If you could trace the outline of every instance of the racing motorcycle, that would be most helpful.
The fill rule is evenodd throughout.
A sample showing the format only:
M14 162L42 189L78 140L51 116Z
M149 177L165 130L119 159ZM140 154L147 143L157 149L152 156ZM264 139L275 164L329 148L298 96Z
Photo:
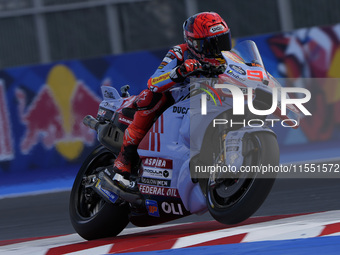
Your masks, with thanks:
M250 217L263 203L270 191L275 180L275 174L263 178L258 172L240 171L242 166L279 165L279 148L275 134L266 120L266 116L254 116L249 110L238 116L233 115L233 98L229 90L222 88L214 89L212 80L194 79L186 86L173 88L171 92L176 102L159 116L138 147L138 153L129 182L104 167L112 165L120 150L123 142L124 131L132 121L136 110L131 105L137 96L129 96L127 84L121 88L121 95L112 86L101 86L103 100L100 104L97 117L86 116L83 121L85 125L96 131L100 146L94 149L83 163L75 179L70 196L69 211L72 224L79 235L88 240L118 235L130 222L136 226L150 226L170 221L192 214L202 214L208 211L214 219L225 224L236 224ZM268 109L272 104L272 88L281 86L265 69L256 44L252 41L243 41L228 52L223 52L226 63L218 67L204 65L199 71L206 77L219 77L218 83L232 84L243 90L251 87L253 105L260 109ZM232 166L230 171L205 171L210 166L219 169ZM206 106L204 113L201 106L204 98ZM234 126L228 121L236 117ZM276 113L281 119L288 118ZM207 101L206 91L210 96ZM216 125L222 121L224 125ZM252 120L251 126L247 120Z

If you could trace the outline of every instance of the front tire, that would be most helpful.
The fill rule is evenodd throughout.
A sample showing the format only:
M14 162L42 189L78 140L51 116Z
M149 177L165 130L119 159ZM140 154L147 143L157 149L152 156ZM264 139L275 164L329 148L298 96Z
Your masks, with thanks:
M265 200L271 189L275 181L275 178L259 178L249 175L240 175L241 178L232 178L226 179L217 185L210 185L208 180L206 187L206 195L208 209L213 218L218 221L225 224L236 224L245 220L255 213ZM248 155L249 159L245 157L244 161L246 165L268 165L275 166L279 164L279 147L275 135L268 132L251 133L253 142L254 152Z
M70 218L73 226L77 233L82 237L87 240L116 236L125 228L129 221L128 215L129 213L129 208L127 204L121 205L117 205L105 202L102 198L91 189L85 189L83 182L83 177L93 174L98 167L106 166L114 163L115 156L109 150L102 146L95 149L87 158L82 165L78 173L74 182L70 196L69 207Z

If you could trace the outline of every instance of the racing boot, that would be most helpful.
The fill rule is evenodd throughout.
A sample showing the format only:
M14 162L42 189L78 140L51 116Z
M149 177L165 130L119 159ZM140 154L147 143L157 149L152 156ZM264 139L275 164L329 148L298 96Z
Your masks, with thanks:
M132 170L132 168L136 167L137 164L138 166L139 157L137 151L138 146L140 142L143 138L144 136L145 135L134 130L133 131L133 126L132 124L125 130L124 135L124 139L122 147L120 152L117 158L116 159L113 167L113 171L123 176L125 180L129 180Z
M123 176L127 181L130 177L131 173L132 163L136 161L135 158L138 157L137 150L137 145L131 145L125 146L123 145L121 150L119 154L114 163L113 170L114 172L119 174Z

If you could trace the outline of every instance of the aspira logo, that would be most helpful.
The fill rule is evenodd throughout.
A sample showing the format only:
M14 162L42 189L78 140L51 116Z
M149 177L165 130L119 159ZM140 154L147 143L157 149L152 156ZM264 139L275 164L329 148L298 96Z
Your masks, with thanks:
M293 105L298 109L306 116L313 115L302 105L307 102L311 99L311 95L310 91L304 88L288 87L272 88L272 104L270 108L263 110L259 110L254 107L253 100L253 88L249 87L240 89L237 85L223 84L216 84L215 88L209 87L214 93L220 101L221 105L222 105L220 97L215 89L223 89L228 89L231 93L233 100L233 115L245 115L245 101L246 99L249 111L255 115L260 116L267 116L273 114L276 110L280 103L282 116L287 116L287 105ZM207 115L207 94L212 98L216 106L217 104L212 93L205 89L200 88L206 93L201 95L201 115ZM299 125L298 121L294 119L286 119L285 122L293 123L293 125L288 125L282 124L282 126L287 127L294 127ZM290 98L286 96L290 93L298 93L304 96L297 98ZM226 120L215 119L213 124L226 124ZM267 120L273 123L278 120ZM260 121L257 118L256 121ZM280 99L279 96L279 91L280 93Z

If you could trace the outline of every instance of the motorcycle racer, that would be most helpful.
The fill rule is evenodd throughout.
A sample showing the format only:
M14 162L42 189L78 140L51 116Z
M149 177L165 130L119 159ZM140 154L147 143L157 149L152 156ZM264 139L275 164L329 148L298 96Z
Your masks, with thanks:
M203 63L209 63L215 66L225 63L220 51L229 51L231 48L231 35L229 27L223 19L215 12L202 12L189 17L183 24L184 39L185 43L174 46L167 53L158 68L148 81L148 88L142 91L137 97L133 104L136 111L132 122L125 131L123 143L121 150L113 166L113 171L121 175L126 179L129 179L132 168L135 164L138 157L137 149L139 144L153 124L153 121L175 102L169 90L170 88L176 85L181 85L189 83L188 77L198 75L196 71L201 69Z

